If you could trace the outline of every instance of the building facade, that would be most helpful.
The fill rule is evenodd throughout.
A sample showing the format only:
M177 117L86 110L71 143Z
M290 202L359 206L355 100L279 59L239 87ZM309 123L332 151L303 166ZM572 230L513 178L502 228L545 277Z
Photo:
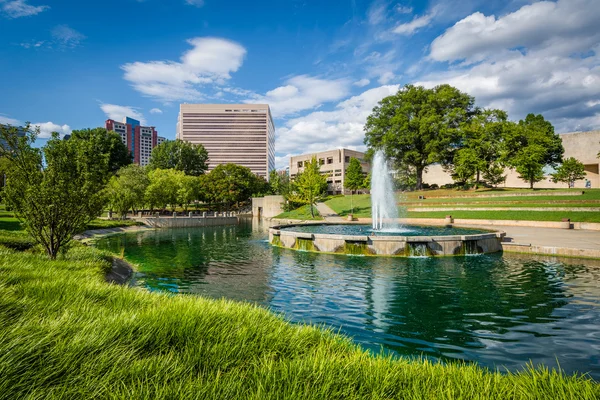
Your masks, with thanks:
M600 160L597 155L600 151L600 130L594 131L566 133L560 134L565 152L563 158L568 158L573 157L584 164L586 174L586 178L575 182L573 187L580 188L600 188ZM423 182L430 184L436 184L440 186L453 183L451 176L439 165L430 165L424 174L423 178ZM529 188L529 183L519 178L519 174L514 170L508 168L505 170L506 178L505 183L499 186L514 188ZM549 174L543 180L535 184L533 188L566 188L566 183L553 183Z
M157 132L154 127L141 126L140 121L127 117L125 117L122 123L111 119L106 120L105 127L107 130L116 132L120 135L123 142L132 153L134 163L143 166L148 165L152 149L165 140L163 137L159 137Z
M209 171L221 164L233 163L250 168L252 172L267 179L271 170L275 169L275 128L269 106L265 104L181 104L177 127L177 138L195 144L202 144L208 152L209 158Z
M356 158L360 161L365 177L369 173L371 168L369 163L365 161L365 153L347 149L336 149L323 152L299 155L290 157L289 171L291 180L294 180L298 174L304 170L304 167L314 156L320 164L320 173L327 176L328 190L328 194L332 195L345 193L344 186L345 176L351 158Z

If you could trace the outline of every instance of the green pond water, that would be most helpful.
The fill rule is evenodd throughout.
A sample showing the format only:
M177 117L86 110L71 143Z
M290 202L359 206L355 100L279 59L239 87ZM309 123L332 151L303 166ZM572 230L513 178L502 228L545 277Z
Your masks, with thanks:
M126 259L140 266L131 284L155 291L166 291L253 302L263 305L295 322L307 322L329 326L351 337L362 346L375 352L385 351L404 356L423 356L435 359L473 361L490 368L520 370L528 361L556 368L558 362L564 371L586 373L600 381L600 261L562 260L497 254L460 257L428 258L381 258L321 254L274 248L268 242L265 227L248 221L237 226L188 229L156 230L110 236L97 241L96 246L118 253L123 251Z

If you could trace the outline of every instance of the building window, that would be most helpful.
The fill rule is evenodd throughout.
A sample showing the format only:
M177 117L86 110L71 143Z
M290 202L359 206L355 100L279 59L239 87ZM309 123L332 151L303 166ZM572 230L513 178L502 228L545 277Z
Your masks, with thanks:
M350 161L350 157L349 156L345 156L345 163L349 163Z
M327 164L333 164L333 157L328 157L327 160Z
M319 165L324 165L325 163L325 159L321 159L323 158L319 159Z
M297 164L298 169L299 168L302 168L303 164L302 160L301 162L300 160Z

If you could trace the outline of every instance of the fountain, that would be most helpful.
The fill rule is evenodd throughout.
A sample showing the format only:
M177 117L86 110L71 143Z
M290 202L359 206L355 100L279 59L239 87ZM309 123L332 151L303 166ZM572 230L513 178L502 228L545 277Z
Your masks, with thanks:
M372 227L374 230L387 231L397 231L399 227L398 220L398 212L393 183L389 169L387 160L382 150L378 150L375 155L371 175L371 191L372 213Z

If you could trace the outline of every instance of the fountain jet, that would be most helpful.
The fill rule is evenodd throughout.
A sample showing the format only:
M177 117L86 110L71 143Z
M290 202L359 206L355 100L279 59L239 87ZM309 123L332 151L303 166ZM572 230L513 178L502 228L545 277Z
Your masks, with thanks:
M389 168L388 163L382 150L378 150L375 154L371 175L371 190L372 212L372 228L375 230L399 230L398 217L398 208L396 202L393 183Z

